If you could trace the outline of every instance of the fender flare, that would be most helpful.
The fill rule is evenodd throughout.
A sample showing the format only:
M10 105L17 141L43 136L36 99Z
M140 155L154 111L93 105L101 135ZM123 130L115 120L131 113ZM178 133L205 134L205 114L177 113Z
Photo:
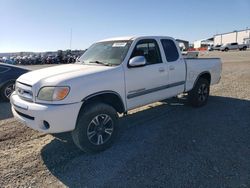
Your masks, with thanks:
M100 91L89 95L81 100L81 101L83 104L83 105L89 100L92 98L105 94L112 94L117 96L121 102L122 104L122 108L125 113L126 110L125 105L123 100L122 99L122 98L119 93L118 93L114 91L108 90L104 90L106 91Z
M193 87L194 87L201 76L201 75L205 74L209 74L211 79L211 73L208 71L203 71L205 72L201 72L197 77L193 85ZM210 81L211 83L211 80Z

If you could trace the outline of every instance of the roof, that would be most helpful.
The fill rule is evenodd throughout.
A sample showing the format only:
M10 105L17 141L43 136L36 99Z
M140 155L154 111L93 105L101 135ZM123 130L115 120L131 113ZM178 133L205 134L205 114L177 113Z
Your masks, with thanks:
M229 32L222 33L218 34L213 35L215 36L224 35L233 33L245 31L249 31L250 29L248 28L240 30L236 30Z
M104 39L99 41L99 42L112 41L123 41L132 40L137 37L133 36L125 36L123 37L117 37Z
M213 41L214 39L214 37L210 38L206 38L199 40L193 41L196 42L200 42L209 41Z
M176 39L176 41L180 42L184 42L189 43L189 41L184 40L180 39Z
M99 41L98 42L113 41L124 41L131 40L140 39L155 38L155 39L158 38L158 39L161 38L159 39L163 38L167 38L175 40L174 38L166 36L153 36L147 35L149 36L132 36L118 37L110 38Z
M0 63L0 66L11 67L18 69L26 70L30 70L29 69L22 67L10 64L4 63Z

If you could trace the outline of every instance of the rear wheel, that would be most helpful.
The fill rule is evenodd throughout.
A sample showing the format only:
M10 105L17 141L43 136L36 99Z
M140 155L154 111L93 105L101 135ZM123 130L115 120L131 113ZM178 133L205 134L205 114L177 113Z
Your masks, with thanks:
M191 105L195 107L199 107L204 106L207 102L210 90L210 88L208 80L203 78L200 78L197 82L194 87L188 94L188 98Z
M72 132L72 136L73 140L77 147L84 151L88 153L94 153L102 151L110 147L112 144L117 133L118 119L118 115L116 111L112 106L102 103L91 103L84 107L84 109L80 111L77 122L75 130Z
M241 49L245 51L246 49L247 51L247 47L245 46Z
M1 88L0 93L1 98L5 101L9 101L11 94L14 92L15 88L15 82L13 81L11 81L7 83Z

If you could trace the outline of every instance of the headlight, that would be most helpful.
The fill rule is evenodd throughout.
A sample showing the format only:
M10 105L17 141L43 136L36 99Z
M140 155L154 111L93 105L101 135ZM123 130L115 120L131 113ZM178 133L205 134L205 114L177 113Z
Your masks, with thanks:
M70 88L68 87L45 87L41 88L38 94L38 98L39 100L50 101L56 101L63 100L68 94L70 90Z

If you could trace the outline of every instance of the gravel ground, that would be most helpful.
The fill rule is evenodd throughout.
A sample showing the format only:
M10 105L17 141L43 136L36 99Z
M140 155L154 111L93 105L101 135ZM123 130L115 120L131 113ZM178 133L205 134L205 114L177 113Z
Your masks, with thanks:
M172 99L156 103L131 111L128 116L121 118L120 129L120 135L113 147L106 151L95 155L89 155L81 152L71 143L37 132L25 127L12 118L9 103L0 103L0 187L210 187L241 188L250 187L250 96L250 51L245 52L231 52L225 53L217 52L201 54L202 57L221 57L223 61L223 70L221 83L211 88L211 96L208 103L205 107L197 109L188 106L185 99Z

